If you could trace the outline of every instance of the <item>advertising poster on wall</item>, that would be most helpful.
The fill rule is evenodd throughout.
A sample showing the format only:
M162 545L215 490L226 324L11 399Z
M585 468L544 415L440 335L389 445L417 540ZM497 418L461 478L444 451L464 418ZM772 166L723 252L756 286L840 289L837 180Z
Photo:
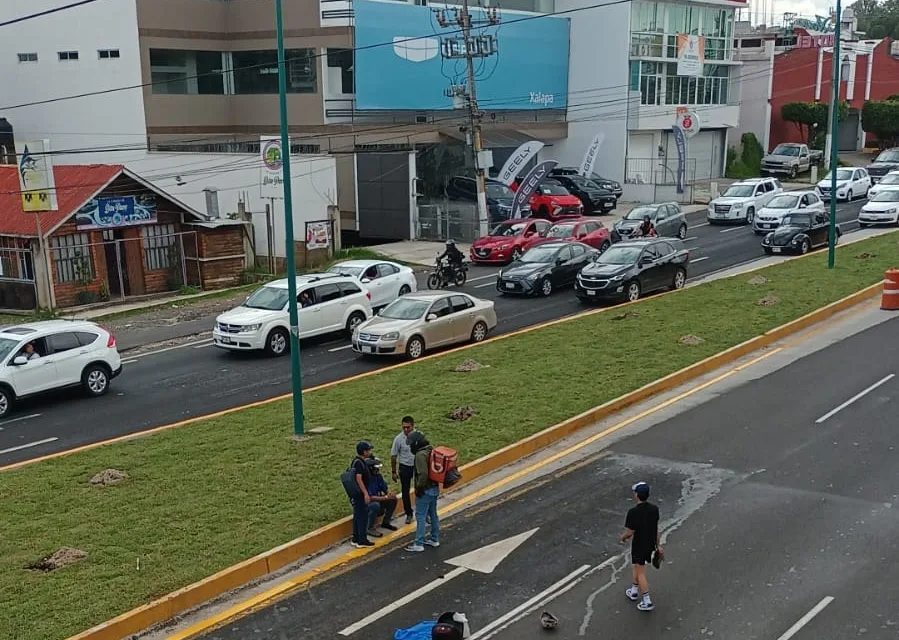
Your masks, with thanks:
M261 165L260 170L260 185L262 198L283 198L283 167L282 146L280 137L264 136L260 140Z
M320 249L325 249L331 247L331 221L326 220L322 221L314 221L306 223L306 240L305 242L307 250Z
M17 160L18 166L19 182L23 210L30 212L53 211L58 209L55 188L55 183L51 157L49 140L34 140L36 141L17 142L15 146L22 151Z
M705 43L704 37L690 34L677 34L677 76L690 76L697 77L702 76L705 55L704 51Z
M91 200L75 213L75 219L78 230L106 229L149 224L155 224L157 220L157 205L155 195L148 194L137 196L96 198Z

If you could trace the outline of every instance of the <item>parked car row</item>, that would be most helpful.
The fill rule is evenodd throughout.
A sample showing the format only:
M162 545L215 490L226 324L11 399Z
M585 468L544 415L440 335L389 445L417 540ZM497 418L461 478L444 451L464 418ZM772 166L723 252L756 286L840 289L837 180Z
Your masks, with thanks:
M899 169L883 175L880 179L868 192L869 201L861 208L858 218L858 222L861 228L874 225L899 225Z

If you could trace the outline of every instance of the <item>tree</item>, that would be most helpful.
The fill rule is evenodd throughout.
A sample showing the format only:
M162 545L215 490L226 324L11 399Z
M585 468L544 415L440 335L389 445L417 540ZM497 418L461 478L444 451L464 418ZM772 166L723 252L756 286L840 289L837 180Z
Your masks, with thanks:
M899 137L899 100L899 96L892 96L884 101L866 101L863 106L862 113L862 127L865 132L875 134L881 147L894 145Z
M888 0L881 2L874 0L859 0L850 6L855 12L858 22L858 29L868 37L878 39L888 37L899 38L899 0Z
M802 138L809 146L813 146L817 134L825 129L829 120L830 103L822 102L794 102L784 104L781 109L781 116L783 120L794 124L799 131ZM841 100L838 110L838 121L842 121L848 116L849 106L847 102Z

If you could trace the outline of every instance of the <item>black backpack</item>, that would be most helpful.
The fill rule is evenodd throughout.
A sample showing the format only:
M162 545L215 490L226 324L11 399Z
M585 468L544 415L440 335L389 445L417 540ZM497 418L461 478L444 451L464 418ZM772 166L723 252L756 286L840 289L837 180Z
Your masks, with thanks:
M362 493L356 481L356 472L354 468L355 458L354 458L347 470L341 474L340 478L344 488L350 500L361 499Z
M439 617L436 624L432 629L431 636L432 640L463 640L464 634L464 626L460 623L454 620L454 612L446 612Z

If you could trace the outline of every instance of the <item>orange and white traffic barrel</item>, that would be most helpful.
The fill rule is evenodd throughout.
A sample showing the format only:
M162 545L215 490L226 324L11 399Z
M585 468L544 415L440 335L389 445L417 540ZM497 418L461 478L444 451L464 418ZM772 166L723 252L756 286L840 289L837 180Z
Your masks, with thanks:
M885 272L885 276L883 282L882 300L881 309L886 310L899 310L899 269L891 268Z

